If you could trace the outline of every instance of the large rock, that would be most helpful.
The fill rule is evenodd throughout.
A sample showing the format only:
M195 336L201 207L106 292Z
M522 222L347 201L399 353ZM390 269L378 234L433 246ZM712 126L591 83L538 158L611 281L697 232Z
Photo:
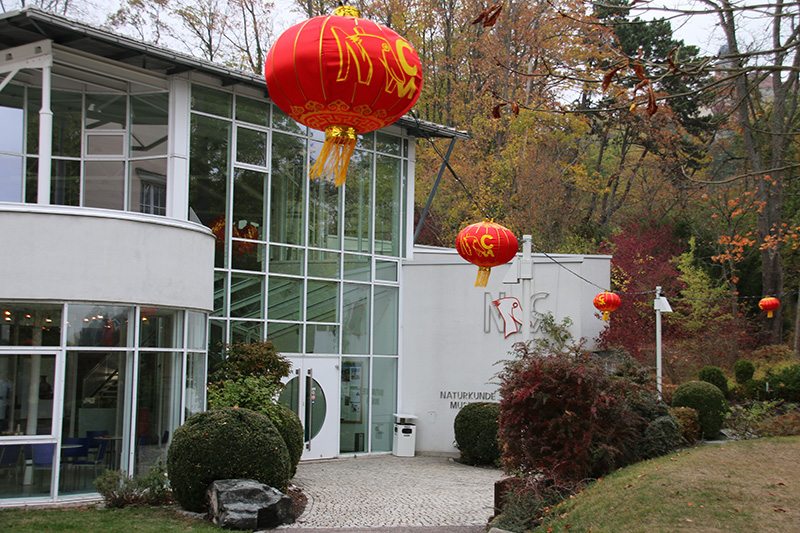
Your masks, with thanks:
M273 528L282 524L292 523L296 520L293 511L291 498L278 490L254 480L243 479L215 480L209 487L206 494L209 519L222 528L230 529L251 530Z

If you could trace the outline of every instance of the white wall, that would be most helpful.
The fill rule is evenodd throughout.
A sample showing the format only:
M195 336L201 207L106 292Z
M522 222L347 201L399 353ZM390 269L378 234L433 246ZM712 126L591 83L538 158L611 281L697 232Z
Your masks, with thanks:
M7 300L22 299L38 299L58 301L79 301L160 305L210 311L213 305L213 270L215 239L208 228L190 222L125 212L83 208L1 203L0 211L0 297Z
M412 258L402 263L402 355L401 359L399 412L417 416L416 449L421 452L458 453L454 446L453 421L459 409L467 403L484 400L499 401L492 378L503 368L497 362L507 358L514 344L523 340L521 331L505 336L503 320L492 302L503 296L518 298L524 312L529 314L531 306L522 302L522 284L504 284L503 280L509 272L510 264L493 268L487 287L473 287L478 269L461 258L454 250L416 246ZM610 284L610 256L554 255L562 267L543 255L533 254L534 273L531 302L538 313L552 312L558 324L567 316L574 322L572 332L575 339L586 338L590 345L605 326L593 305L594 296ZM580 279L565 268L591 281L594 285Z

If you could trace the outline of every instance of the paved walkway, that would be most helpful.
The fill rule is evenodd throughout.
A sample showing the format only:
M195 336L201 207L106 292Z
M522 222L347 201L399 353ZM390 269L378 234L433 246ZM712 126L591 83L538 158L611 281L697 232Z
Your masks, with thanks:
M297 533L308 528L327 528L331 533L341 528L350 533L387 530L394 533L417 532L463 533L483 531L493 512L494 482L502 477L502 471L492 468L466 466L446 457L419 455L415 457L398 457L391 455L349 457L349 458L301 463L293 481L309 499L306 509L295 524L279 527L287 533Z

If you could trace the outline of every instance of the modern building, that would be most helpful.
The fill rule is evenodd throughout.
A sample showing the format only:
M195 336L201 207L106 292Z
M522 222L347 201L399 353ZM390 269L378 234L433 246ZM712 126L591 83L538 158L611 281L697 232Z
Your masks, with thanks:
M94 498L92 480L106 467L139 474L164 457L172 434L189 415L204 409L206 372L218 360L220 344L267 339L292 360L294 372L281 397L300 414L308 435L304 459L393 451L395 413L413 414L415 446L421 452L453 453L452 421L461 403L478 399L497 400L490 378L524 330L511 331L525 316L504 316L504 303L515 298L535 310L573 319L575 336L593 339L602 327L591 306L592 296L610 280L608 256L534 256L530 261L496 268L486 289L473 288L475 269L451 251L413 246L415 139L425 137L463 138L462 132L407 117L382 130L361 136L344 187L307 179L307 170L319 153L324 135L294 122L270 102L263 78L130 39L34 8L0 14L0 410L0 506ZM533 281L516 272L533 272Z

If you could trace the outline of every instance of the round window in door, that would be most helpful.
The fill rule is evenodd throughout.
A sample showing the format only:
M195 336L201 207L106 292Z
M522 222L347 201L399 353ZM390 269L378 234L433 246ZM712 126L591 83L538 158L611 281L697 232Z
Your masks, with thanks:
M324 392L318 381L307 375L304 383L305 407L304 413L300 413L301 384L300 377L295 377L288 381L280 395L278 401L289 408L300 416L304 429L304 440L307 442L317 436L321 429L325 419L327 408L327 404Z

